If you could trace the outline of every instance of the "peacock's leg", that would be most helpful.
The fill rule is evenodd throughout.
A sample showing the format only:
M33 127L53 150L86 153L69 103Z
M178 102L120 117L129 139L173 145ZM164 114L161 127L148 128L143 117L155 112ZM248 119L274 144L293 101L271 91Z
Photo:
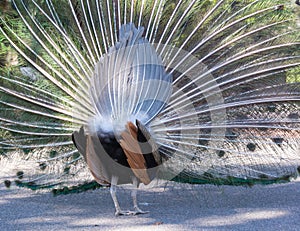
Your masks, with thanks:
M144 214L149 212L150 211L145 211L141 210L138 206L137 199L137 193L138 181L136 177L133 177L133 185L134 187L131 194L132 195L134 208L135 215L140 214Z
M118 178L117 176L113 176L111 182L110 192L114 203L116 212L115 213L116 216L125 215L135 215L148 213L150 211L145 211L141 210L138 206L137 199L137 193L138 181L136 177L133 177L133 185L134 187L131 194L133 199L134 211L122 211L120 207L119 203L117 199L116 192L118 180Z
M128 212L122 211L121 209L118 201L116 195L117 186L118 178L117 176L112 176L111 185L110 190L111 196L113 200L116 212L115 213L116 216L123 215L127 215Z
M116 216L125 215L134 215L137 213L134 211L122 211L120 207L119 203L117 199L116 192L118 180L118 178L117 176L113 176L111 181L111 185L110 190L111 196L113 200L115 207L116 212L115 213Z
M118 215L120 215L121 211L121 209L118 201L116 196L116 192L118 177L114 176L112 178L110 190L110 193L113 200L116 212L115 213L116 217Z

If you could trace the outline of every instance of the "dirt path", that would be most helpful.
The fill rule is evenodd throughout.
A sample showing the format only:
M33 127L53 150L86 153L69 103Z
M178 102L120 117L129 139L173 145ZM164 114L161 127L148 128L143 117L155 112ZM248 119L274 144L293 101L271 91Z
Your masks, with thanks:
M0 230L123 230L244 230L299 230L300 224L300 180L288 184L261 186L257 185L251 188L225 186L219 187L208 185L196 186L173 184L168 186L139 192L140 207L145 210L150 210L149 214L131 217L114 217L114 207L108 189L101 189L84 193L53 197L51 193L34 193L30 190L13 188L8 190L1 184L0 189ZM129 190L120 189L119 194L122 208L131 207Z

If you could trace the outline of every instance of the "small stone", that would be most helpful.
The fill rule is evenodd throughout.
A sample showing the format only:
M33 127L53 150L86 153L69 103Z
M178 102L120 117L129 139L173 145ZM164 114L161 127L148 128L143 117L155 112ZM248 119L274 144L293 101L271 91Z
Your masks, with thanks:
M274 143L275 143L279 146L282 145L282 144L284 140L284 139L280 137L276 137L272 139Z
M4 183L7 188L10 188L11 185L11 181L9 180L5 180Z
M256 146L254 143L251 143L247 144L247 146L248 150L253 152L254 150L255 152Z
M39 166L41 170L45 170L47 166L46 163L40 163Z
M162 225L164 223L161 221L157 222L155 222L154 225Z
M18 171L17 174L16 174L19 179L22 179L24 175L24 172L22 171Z
M69 174L70 170L70 167L66 167L65 169L64 167L64 173Z
M51 157L49 158L54 158L57 154L58 153L54 150L51 150L49 156Z
M217 154L220 158L225 156L225 151L221 150L220 149L217 153Z

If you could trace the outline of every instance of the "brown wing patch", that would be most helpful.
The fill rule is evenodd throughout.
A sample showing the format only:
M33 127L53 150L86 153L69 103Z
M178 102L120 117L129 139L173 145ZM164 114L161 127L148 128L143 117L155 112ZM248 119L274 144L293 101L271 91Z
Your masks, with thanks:
M138 133L140 132L146 140L145 142L147 142L151 148L151 152L156 163L156 165L158 165L162 164L163 160L162 161L163 156L159 153L158 148L156 144L151 137L151 135L150 133L142 123L138 120L136 120L136 124L138 129L137 132ZM145 154L146 153L150 151L149 150L143 150ZM165 156L164 159L165 160L166 160Z
M121 133L121 137L120 144L127 158L128 163L136 177L140 179L142 183L146 185L150 183L151 181L147 172L146 162L138 142L137 137L137 129L135 125L131 122L128 122L126 126L126 130L125 131Z
M106 185L110 184L108 179L105 176L103 163L101 161L99 157L95 151L93 142L92 137L88 135L87 137L86 154L86 161L93 176L98 183L102 185Z

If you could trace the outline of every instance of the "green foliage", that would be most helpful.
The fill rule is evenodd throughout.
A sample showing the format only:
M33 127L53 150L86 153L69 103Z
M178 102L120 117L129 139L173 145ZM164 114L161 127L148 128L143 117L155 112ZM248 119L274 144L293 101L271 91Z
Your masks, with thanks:
M55 104L62 103L60 99L67 98L63 92L49 80L44 77L36 71L34 74L35 78L26 75L21 71L21 67L31 67L31 65L22 58L22 56L17 53L4 34L0 33L0 76L5 78L0 78L0 86L7 89L17 92L21 95L29 95L38 99L43 99L47 102L52 102L54 106ZM12 131L0 129L0 136L5 140L17 138L20 134L12 132L19 129L19 130L24 128L24 132L28 132L21 123L25 124L32 121L41 124L57 124L58 127L61 121L54 118L46 118L30 111L36 110L42 113L51 114L55 117L58 113L46 108L35 105L11 94L8 94L4 91L0 91L0 101L7 103L5 104L0 103L0 118L8 118L13 121L19 121L20 125L3 124ZM40 52L41 55L50 65L55 66L56 64L46 53L33 37L14 9L5 5L5 10L0 8L0 17L4 20L0 22L2 28L10 27L17 35L21 39L31 48L36 52ZM31 89L15 83L14 81L18 81L21 83L27 84L32 87ZM33 54L26 54L33 60L38 63L39 62ZM5 30L9 37L14 38L14 34L9 30ZM25 49L23 44L17 41L12 39L18 46ZM30 132L39 132L39 129L35 128L30 128ZM19 109L9 106L10 105L16 105L21 108ZM49 94L44 96L43 90L47 91ZM22 108L28 108L29 110L22 110ZM51 93L53 97L49 95Z
M287 72L287 82L290 83L294 83L298 82L299 84L300 80L300 66L295 68L294 68L288 71Z

